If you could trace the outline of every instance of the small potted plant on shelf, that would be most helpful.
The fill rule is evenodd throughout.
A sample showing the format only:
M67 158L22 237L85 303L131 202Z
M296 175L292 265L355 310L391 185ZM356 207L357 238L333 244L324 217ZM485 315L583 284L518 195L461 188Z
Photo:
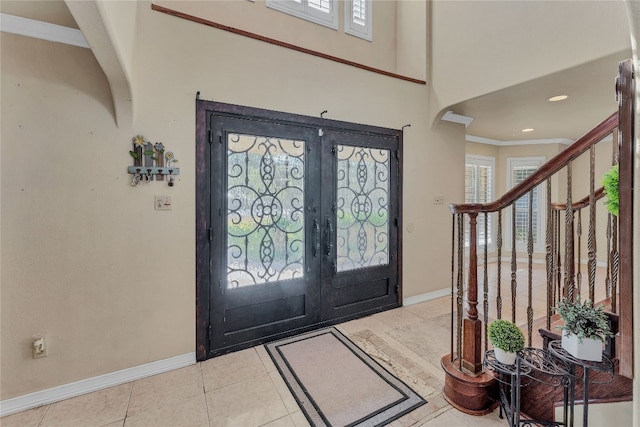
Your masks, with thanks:
M594 307L593 303L589 300L580 301L563 298L556 308L556 310L565 323L557 328L562 329L562 348L575 357L583 360L598 361L602 361L602 354L603 342L605 338L614 336L611 332L607 316L603 310L604 306L601 305Z
M524 348L524 336L519 327L510 321L499 319L492 322L488 328L488 335L489 339L494 346L495 356L498 361L504 364L511 365L515 363L517 352Z

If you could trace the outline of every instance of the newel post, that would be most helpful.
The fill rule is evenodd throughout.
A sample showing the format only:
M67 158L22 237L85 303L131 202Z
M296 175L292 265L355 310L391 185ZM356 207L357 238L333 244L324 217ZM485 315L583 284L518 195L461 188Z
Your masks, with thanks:
M464 298L468 306L464 314L460 303L457 316L462 319L456 331L451 331L458 334L457 349L452 345L452 353L441 358L441 365L445 373L445 383L443 389L443 396L450 404L466 414L481 415L491 412L497 405L497 384L493 376L483 371L482 366L483 353L482 348L482 322L479 318L477 309L478 299L477 256L477 220L478 212L467 212L469 219L469 234L468 277L466 291L462 292L461 283L463 264L462 259L458 260L459 281L458 298ZM463 250L459 247L464 244L460 236L458 243L460 259L463 255ZM463 233L462 220L458 232ZM452 278L452 292L453 290L453 276Z
M466 315L463 321L463 367L469 371L475 374L482 370L482 322L478 317L478 309L477 311L478 297L477 262L477 213L469 213L469 265L467 289L467 299L468 307Z

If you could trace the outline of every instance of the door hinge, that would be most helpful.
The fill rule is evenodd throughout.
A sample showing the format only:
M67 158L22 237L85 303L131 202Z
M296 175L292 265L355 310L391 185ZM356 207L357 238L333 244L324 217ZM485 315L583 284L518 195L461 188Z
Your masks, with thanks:
M213 342L212 341L212 326L210 323L208 326L208 335L209 343Z
M222 130L221 130L217 132L218 140L218 141L221 145L223 143Z
M212 228L208 228L208 237L209 241L212 241L213 239L213 230Z
M399 286L397 283L394 288L395 289L395 293L398 294L399 292Z
M335 157L336 153L336 146L334 145L331 150L333 156L334 155Z
M399 161L400 157L400 150L396 150L395 155L396 155L396 159L398 159Z
M394 222L395 227L398 227L399 225L399 218L397 217L395 217Z
M208 131L208 136L209 144L212 144L213 142L213 132L210 128Z

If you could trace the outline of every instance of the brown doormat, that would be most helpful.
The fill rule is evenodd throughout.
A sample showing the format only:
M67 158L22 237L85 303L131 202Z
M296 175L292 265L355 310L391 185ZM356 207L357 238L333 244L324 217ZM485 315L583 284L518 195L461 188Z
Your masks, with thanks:
M335 328L326 328L266 344L265 347L308 420L312 426L383 426L427 402L418 395L408 386L382 367Z

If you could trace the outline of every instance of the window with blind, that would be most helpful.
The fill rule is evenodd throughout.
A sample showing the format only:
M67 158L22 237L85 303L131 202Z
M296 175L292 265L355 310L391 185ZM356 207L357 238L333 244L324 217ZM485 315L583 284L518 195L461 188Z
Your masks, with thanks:
M533 197L531 203L532 207L531 220L534 251L542 251L544 242L542 234L542 225L545 200L543 184L535 188L532 193L528 193L524 195L514 203L513 208L515 211L515 226L512 227L513 216L511 211L508 214L508 220L509 228L508 237L510 242L512 238L511 232L515 232L516 246L518 250L526 250L528 242L529 222L529 197ZM539 168L545 161L545 157L529 157L525 158L507 158L508 182L507 191L511 188L525 180Z
M372 7L371 0L345 0L345 32L354 36L362 38L371 41L372 39Z
M465 162L465 203L486 203L493 200L494 188L494 181L495 159L491 157L475 155L466 155ZM493 242L492 236L493 234L493 215L488 215L487 228L485 237L485 218L484 214L479 214L477 218L477 232L478 240L477 244L479 249L483 250L485 243L490 247ZM467 222L465 232L465 244L469 244L469 227Z
M325 26L338 30L338 23L337 0L266 0L267 7Z

